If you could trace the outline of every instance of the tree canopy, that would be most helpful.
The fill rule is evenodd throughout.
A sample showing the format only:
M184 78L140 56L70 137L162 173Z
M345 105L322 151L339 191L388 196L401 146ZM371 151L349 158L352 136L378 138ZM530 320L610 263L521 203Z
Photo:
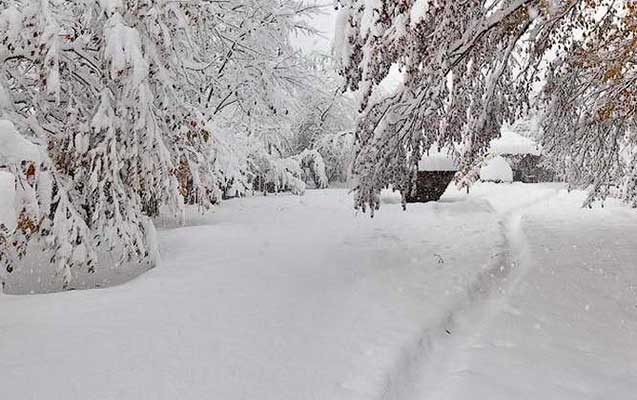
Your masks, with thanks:
M388 185L404 191L413 183L414 172L422 154L434 147L454 149L463 166L457 180L461 186L470 184L490 140L498 135L503 122L512 121L532 110L540 110L545 142L553 155L565 161L562 171L575 184L593 183L593 193L600 194L621 177L619 154L630 123L632 106L619 96L630 96L630 71L634 54L634 4L621 1L547 0L443 1L340 0L336 4L341 7L338 38L343 74L348 89L359 92L360 115L356 130L359 143L353 168L359 177L356 206L378 208L380 189ZM389 94L378 89L397 66L402 84ZM586 122L582 115L591 115Z

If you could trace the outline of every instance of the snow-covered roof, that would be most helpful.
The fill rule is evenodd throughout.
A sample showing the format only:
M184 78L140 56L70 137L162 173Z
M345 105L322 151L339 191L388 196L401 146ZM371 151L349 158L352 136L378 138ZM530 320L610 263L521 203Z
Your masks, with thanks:
M488 161L485 165L481 167L480 172L480 178L482 181L503 182L513 182L513 173L512 169L508 163L504 158L500 156L496 156Z
M529 154L538 156L542 154L542 150L541 146L531 139L509 130L503 130L501 137L491 141L490 145L490 149L493 154L499 155L503 155L507 154L512 155Z
M15 209L15 179L14 175L6 171L0 169L0 225L3 225L10 231L14 230L16 226L16 221L17 221Z
M33 144L20 135L11 121L5 120L0 120L0 165L15 164L25 160L40 163L40 153L37 145Z
M418 167L419 171L457 171L459 167L457 162L445 152L438 152L430 151L429 154L423 155L419 163Z

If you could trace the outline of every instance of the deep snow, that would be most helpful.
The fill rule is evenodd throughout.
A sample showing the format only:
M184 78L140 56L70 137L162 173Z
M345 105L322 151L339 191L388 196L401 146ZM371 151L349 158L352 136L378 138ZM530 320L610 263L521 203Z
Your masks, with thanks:
M125 285L103 290L32 296L0 296L0 391L9 398L62 399L408 399L633 398L637 380L637 278L632 240L637 232L637 213L615 205L587 211L577 207L582 195L566 193L555 185L481 184L469 196L450 190L439 204L410 205L405 213L389 200L373 220L352 210L352 198L343 190L312 191L301 197L282 195L228 201L210 216L189 219L189 226L159 229L163 265Z

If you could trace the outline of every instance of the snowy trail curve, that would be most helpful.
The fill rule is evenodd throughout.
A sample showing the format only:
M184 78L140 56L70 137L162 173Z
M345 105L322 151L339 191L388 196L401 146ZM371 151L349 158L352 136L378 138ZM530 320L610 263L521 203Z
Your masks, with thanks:
M529 257L526 238L522 230L522 220L528 211L543 204L557 195L559 188L546 188L544 192L534 193L535 197L528 200L510 199L506 203L492 204L499 221L501 240L495 246L493 256L473 284L468 287L465 301L449 312L448 325L445 329L449 334L435 350L428 360L430 364L416 386L417 390L403 398L408 399L442 399L447 388L453 385L453 378L457 373L468 370L468 363L462 350L475 344L476 340L483 335L498 314L506 311L509 297L533 266L533 262Z
M410 348L406 348L402 351L404 360L387 378L387 388L380 398L386 400L421 399L425 398L438 399L439 393L462 363L461 355L457 350L470 344L476 335L485 330L494 316L506 307L506 298L523 278L530 264L525 249L525 239L521 229L521 221L526 211L547 201L558 194L559 187L546 187L542 190L531 194L530 200L525 197L521 199L516 196L489 203L498 222L498 229L499 240L493 244L490 258L471 283L467 284L464 295L449 307L441 317L439 323L423 331L420 339Z
M637 323L637 295L625 296L608 302L609 284L593 277L580 277L574 265L602 262L596 241L600 227L613 245L606 250L614 255L628 238L626 228L632 233L637 232L637 223L634 212L629 218L620 210L582 210L576 197L557 191L506 213L503 220L508 255L502 259L504 265L512 265L510 272L502 274L503 279L494 295L486 298L482 304L459 318L459 335L449 341L440 353L439 365L432 375L426 376L420 389L412 399L465 400L477 398L502 399L594 399L605 398L630 399L637 380L637 351L627 343L635 343ZM622 281L633 281L637 276L637 272L620 268L612 263L608 266L614 270L615 286L623 286ZM607 368L606 355L592 353L588 350L593 342L596 348L614 355L615 368ZM579 310L573 294L574 288L589 297ZM591 312L590 303L603 304L604 316ZM619 324L608 317L623 309L624 317ZM564 246L572 246L578 253L565 255ZM573 347L573 342L584 342L585 354L580 346ZM560 251L547 258L552 248ZM617 220L623 220L624 227L618 227ZM617 347L617 342L622 343L627 347ZM581 242L589 242L589 246L581 246ZM633 313L624 312L628 307Z

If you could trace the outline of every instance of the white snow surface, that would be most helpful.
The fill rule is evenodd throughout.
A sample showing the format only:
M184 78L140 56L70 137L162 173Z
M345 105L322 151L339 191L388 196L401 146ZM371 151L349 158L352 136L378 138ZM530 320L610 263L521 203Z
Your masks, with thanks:
M11 121L5 120L0 120L0 165L18 164L22 161L32 161L39 164L41 158L38 146L30 142L20 135Z
M7 171L0 170L0 225L4 225L7 230L14 231L17 221L15 206L15 176Z
M560 185L478 184L469 195L449 190L440 203L410 205L404 213L399 204L384 204L374 219L353 212L352 199L345 190L310 191L304 196L273 196L230 200L209 216L190 219L188 226L158 229L163 265L125 285L102 290L31 296L0 296L0 382L5 398L88 399L487 399L632 399L637 382L637 271L634 267L634 238L637 234L637 212L612 204L592 210L578 208L585 195L565 192Z
M482 181L493 182L505 182L509 183L513 181L513 173L512 169L508 163L503 157L499 156L495 156L487 161L486 164L481 167L480 172L480 178Z
M137 86L145 79L148 73L148 65L144 57L141 40L139 33L135 28L128 27L120 14L114 14L109 20L105 27L106 45L105 56L111 63L111 78L115 79L130 67L132 70L132 83ZM102 0L105 7L114 10L121 6L121 0Z
M430 151L429 154L424 155L419 162L418 167L419 171L457 171L459 167L458 163L451 157L447 153Z
M527 154L539 156L542 154L542 147L532 139L521 135L515 132L508 130L503 130L500 137L491 141L490 144L490 153L497 155L522 155Z

